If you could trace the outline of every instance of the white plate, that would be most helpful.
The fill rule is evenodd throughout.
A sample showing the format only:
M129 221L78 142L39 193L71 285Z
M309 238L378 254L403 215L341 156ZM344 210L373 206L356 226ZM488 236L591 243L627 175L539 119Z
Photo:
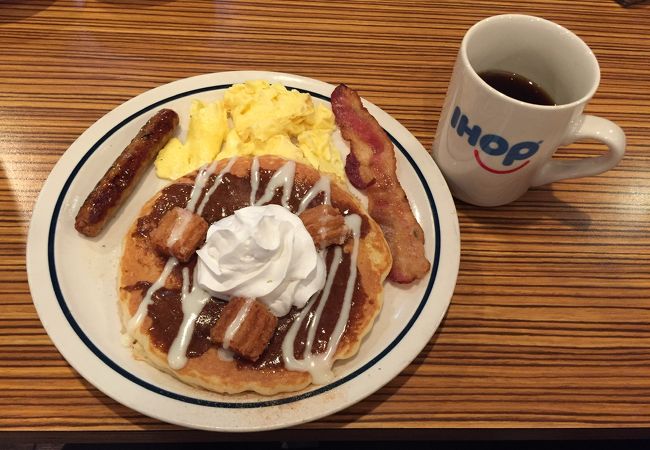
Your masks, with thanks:
M406 287L386 283L383 311L355 358L335 364L336 379L331 384L311 387L301 392L267 397L254 394L226 396L190 387L140 361L134 360L129 349L121 344L117 300L117 268L122 238L143 203L165 184L150 171L118 216L98 238L83 238L73 227L75 215L81 203L111 163L153 113L164 106L176 110L181 118L181 131L187 130L190 100L194 98L209 100L219 99L230 85L250 79L265 79L310 93L318 101L328 102L334 86L315 80L288 74L264 72L227 72L199 76L177 81L146 92L126 102L99 120L81 135L62 156L45 183L34 210L27 244L27 269L32 297L43 325L59 351L80 374L108 396L139 412L164 421L192 428L223 431L251 431L281 428L314 420L344 409L378 390L403 370L429 341L442 320L451 299L458 271L460 250L458 221L454 204L443 178L431 158L416 138L394 119L377 107L367 102L366 106L394 140L398 162L398 175L426 236L426 253L432 264L432 272L423 279ZM338 147L348 149L337 132L335 138Z

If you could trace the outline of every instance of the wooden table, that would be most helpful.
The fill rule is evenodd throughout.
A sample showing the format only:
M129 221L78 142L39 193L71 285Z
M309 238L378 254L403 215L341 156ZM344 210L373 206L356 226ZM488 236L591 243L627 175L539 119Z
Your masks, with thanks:
M650 5L626 9L611 0L469 1L339 1L299 2L130 0L3 0L0 4L0 257L0 428L7 439L19 441L139 441L239 439L467 438L650 437L650 154ZM288 72L352 86L404 124L426 147L430 148L455 56L465 29L483 17L509 12L539 15L571 28L592 47L601 64L603 82L586 111L618 122L628 135L627 155L616 168L600 176L563 182L532 190L519 201L500 208L484 209L457 202L462 238L461 266L455 293L447 316L434 338L403 373L374 395L342 412L291 431L237 437L184 430L147 418L104 396L75 372L53 347L36 314L27 283L25 247L32 207L51 168L75 138L98 118L131 97L172 80L209 72L254 69ZM603 151L598 145L583 143L562 151L564 156L577 157Z

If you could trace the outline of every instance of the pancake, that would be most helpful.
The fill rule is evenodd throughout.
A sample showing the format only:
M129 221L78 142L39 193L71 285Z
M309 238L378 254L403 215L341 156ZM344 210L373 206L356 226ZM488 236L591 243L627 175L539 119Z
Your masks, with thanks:
M284 194L285 206L295 214L302 208L325 204L327 200L345 216L359 219L358 239L349 238L343 246L332 246L327 249L325 259L328 276L332 278L331 289L323 289L301 311L293 307L288 314L278 318L278 325L268 346L257 361L253 362L228 354L211 341L210 330L217 321L226 302L213 297L206 302L196 320L185 353L187 361L183 367L171 368L168 357L181 328L184 316L181 300L183 281L183 271L192 273L196 266L196 254L186 263L177 263L166 277L162 275L170 260L155 251L148 236L166 212L177 206L187 207L198 172L182 177L160 191L145 204L125 237L119 275L119 301L122 324L131 336L135 356L191 385L222 393L252 391L265 395L301 390L313 382L324 383L330 379L321 372L290 370L285 366L282 345L286 338L293 344L293 359L300 364L307 356L322 365L330 339L335 342L337 320L347 318L344 330L327 364L356 355L364 336L369 332L382 306L383 282L391 266L391 254L381 231L356 198L344 187L321 176L319 172L308 166L272 156L262 156L255 159L244 157L219 161L205 184L200 186L204 194L199 199L203 206L201 216L210 224L230 215L237 210L251 205L251 198L258 202L266 192L269 204L282 204ZM279 185L270 181L276 171L290 167L293 174L292 181ZM318 323L310 352L306 348L309 322ZM143 319L134 326L134 318L141 309ZM323 308L320 320L313 320L321 303ZM288 332L296 321L294 335ZM346 308L346 291L351 299ZM341 262L333 267L334 260Z

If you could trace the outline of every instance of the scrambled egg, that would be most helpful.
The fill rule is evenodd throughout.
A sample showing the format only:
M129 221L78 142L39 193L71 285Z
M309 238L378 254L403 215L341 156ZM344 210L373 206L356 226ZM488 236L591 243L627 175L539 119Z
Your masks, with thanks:
M199 167L214 160L220 150L228 128L227 114L222 102L217 102L205 104L199 100L192 100L190 112L190 122L187 137L184 145L178 138L172 138L159 153L155 162L157 177L174 180Z
M258 80L234 85L225 92L224 100L205 105L195 99L193 103L188 136L185 145L176 139L171 140L160 153L156 161L157 173L159 177L174 179L212 160L241 156L276 155L310 165L320 171L331 174L344 181L344 170L340 152L332 145L331 136L335 128L332 110L321 104L315 105L309 95L294 90L290 91L280 84L270 84L265 81ZM230 118L231 126L225 116Z

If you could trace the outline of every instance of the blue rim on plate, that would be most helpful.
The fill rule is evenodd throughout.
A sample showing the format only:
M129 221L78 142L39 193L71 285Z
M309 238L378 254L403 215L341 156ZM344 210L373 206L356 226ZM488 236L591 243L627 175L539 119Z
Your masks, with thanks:
M56 235L56 227L63 202L68 191L78 172L92 154L109 138L132 120L149 111L173 100L208 91L222 90L231 87L233 83L203 87L185 91L155 102L124 119L93 144L76 165L66 180L56 201L49 226L47 251L50 279L59 305L68 322L76 334L89 350L105 364L128 380L154 393L176 400L200 406L243 409L275 406L295 402L324 393L355 378L372 367L390 352L404 337L416 321L427 302L435 281L439 265L441 250L440 226L437 208L431 191L421 171L411 156L399 142L388 132L384 130L415 171L426 193L433 214L435 245L434 256L427 286L422 298L411 318L393 341L376 356L355 371L329 384L304 393L274 400L250 402L220 402L201 399L175 393L156 386L138 377L121 367L100 350L83 331L72 314L62 293L58 279L54 250ZM329 97L305 89L288 87L325 101L331 102Z

